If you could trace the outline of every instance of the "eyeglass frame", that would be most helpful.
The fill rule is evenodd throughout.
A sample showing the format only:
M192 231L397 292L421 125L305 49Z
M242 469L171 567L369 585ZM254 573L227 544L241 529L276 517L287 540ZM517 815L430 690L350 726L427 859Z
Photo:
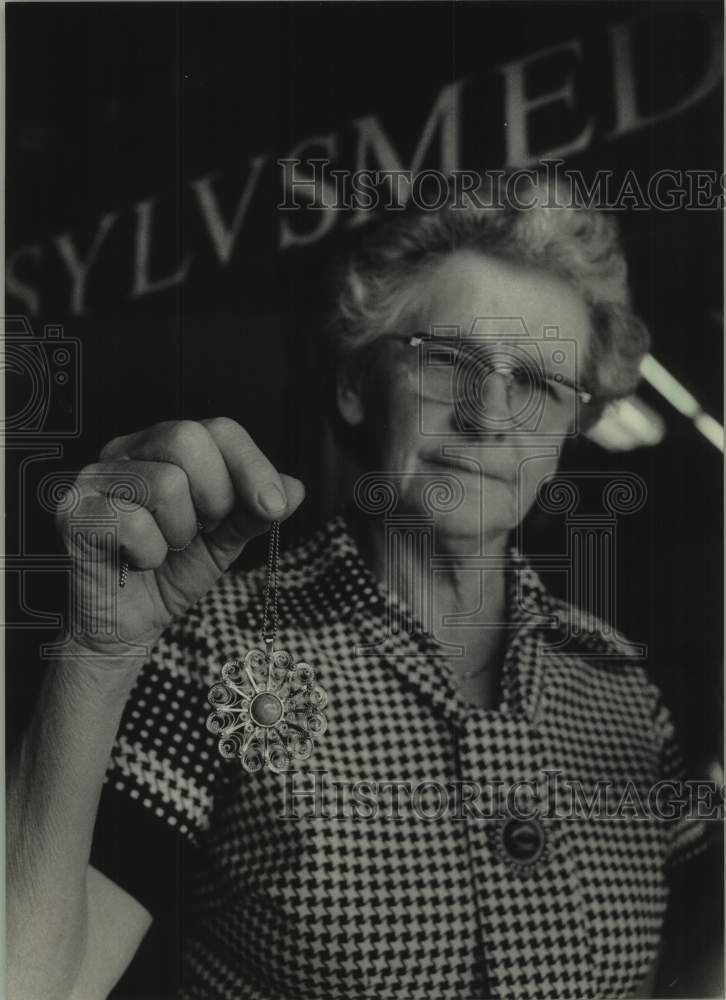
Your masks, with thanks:
M385 339L389 341L393 340L411 347L419 347L423 344L431 344L461 347L462 342L461 338L444 337L436 336L422 332L415 332L408 334L389 334ZM585 389L577 382L568 378L560 373L553 375L538 372L539 377L546 383L566 387L574 391L579 402L585 405L590 404L595 398L595 394ZM511 379L513 368L507 365L500 364L493 367L492 371L502 375L507 371Z

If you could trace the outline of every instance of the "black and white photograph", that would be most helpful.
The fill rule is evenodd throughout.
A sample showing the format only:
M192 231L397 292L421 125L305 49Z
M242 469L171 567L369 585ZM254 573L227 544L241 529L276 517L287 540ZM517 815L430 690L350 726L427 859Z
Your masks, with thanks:
M10 1000L575 1000L724 998L723 582L724 10L721 0L418 0L406 2L9 2L4 5L5 75L4 475L5 995Z

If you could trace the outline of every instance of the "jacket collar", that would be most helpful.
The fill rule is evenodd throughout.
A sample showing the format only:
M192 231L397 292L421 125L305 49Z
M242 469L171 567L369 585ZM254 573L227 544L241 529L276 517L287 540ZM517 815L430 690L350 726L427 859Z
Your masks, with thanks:
M349 619L354 627L357 663L373 657L384 661L389 668L395 671L404 685L426 701L452 724L459 725L473 712L480 711L460 698L451 658L445 654L436 638L425 630L416 614L395 593L390 593L365 560L345 518L341 515L327 524L318 537L317 556L307 560L308 571L319 580L317 586L320 593L323 578L327 600L334 603L335 614L340 619ZM550 632L558 622L556 603L522 555L512 548L508 553L507 574L508 637L502 673L502 701L496 711L528 716L534 710L538 696L537 672L540 644L545 633Z
M357 664L373 657L381 659L398 674L401 682L423 698L453 724L461 724L468 715L481 711L461 700L450 658L444 654L435 637L426 632L414 612L396 594L390 593L365 560L345 518L341 514L331 520L300 548L283 553L280 560L280 617L295 616L297 626L320 626L333 619L350 623ZM501 676L502 696L497 712L535 719L548 655L625 655L623 644L595 630L581 642L569 643L557 654L557 648L569 634L570 606L551 595L525 556L513 547L508 550L506 568L507 581L508 637Z

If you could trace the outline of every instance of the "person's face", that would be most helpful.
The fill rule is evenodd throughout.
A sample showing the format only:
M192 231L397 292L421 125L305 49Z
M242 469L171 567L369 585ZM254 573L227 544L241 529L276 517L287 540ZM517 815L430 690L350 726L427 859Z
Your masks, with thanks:
M430 513L425 500L426 483L449 478L463 498L451 512L434 514L438 531L452 543L474 537L503 541L532 506L540 480L556 469L562 444L571 431L576 395L566 386L548 382L537 390L546 409L527 404L526 357L544 374L561 374L566 381L579 382L590 333L589 313L584 299L560 278L470 251L457 251L442 260L417 283L413 323L405 320L396 335L384 338L375 349L374 390L360 393L350 387L338 394L342 415L351 423L362 422L373 443L374 470L395 475L401 500L399 512ZM446 336L463 338L465 362L459 364L457 377L451 367L423 364L423 356L434 361L451 355L426 355L398 339L398 334L437 334L447 326ZM561 351L543 336L543 331L557 327ZM512 341L511 333L520 317L524 324L523 337ZM519 383L507 371L507 363L520 373ZM457 386L449 393L436 390L446 385Z

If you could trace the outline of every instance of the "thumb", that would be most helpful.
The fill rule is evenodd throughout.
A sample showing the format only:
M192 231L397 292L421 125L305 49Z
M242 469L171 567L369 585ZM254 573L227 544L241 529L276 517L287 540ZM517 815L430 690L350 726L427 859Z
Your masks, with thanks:
M286 506L276 515L265 518L246 509L240 508L233 511L212 531L206 535L207 544L213 549L218 563L226 568L238 557L249 540L266 532L274 520L284 522L298 509L305 497L305 487L299 480L284 474L279 474L286 498Z

